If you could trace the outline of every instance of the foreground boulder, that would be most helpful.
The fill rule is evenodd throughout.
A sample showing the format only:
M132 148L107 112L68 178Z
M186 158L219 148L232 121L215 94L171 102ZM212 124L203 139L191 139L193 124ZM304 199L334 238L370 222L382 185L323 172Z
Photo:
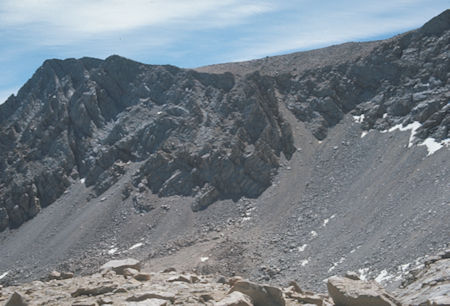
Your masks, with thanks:
M402 283L402 287L395 291L396 295L401 302L406 305L450 305L450 249L449 249L434 256L426 258L425 263L410 271Z
M215 306L251 306L253 305L252 301L250 297L238 291L236 291L231 293L226 296L220 301L216 303L215 302Z
M249 296L252 300L255 306L282 306L286 305L286 303L282 292L279 288L266 285L261 285L244 280L236 282L230 290L230 293L237 291Z
M8 300L5 305L6 306L25 306L29 305L24 301L23 297L19 294L20 293L14 292Z
M333 276L328 279L327 285L329 294L336 306L388 306L401 305L396 299L386 292L385 289L373 281L366 281L350 279L351 278Z
M128 259L118 260L113 260L108 262L101 266L100 270L103 271L113 271L117 273L117 274L124 275L125 271L125 269L129 268L134 269L138 271L140 271L141 267L140 263L138 260L131 258L126 258Z

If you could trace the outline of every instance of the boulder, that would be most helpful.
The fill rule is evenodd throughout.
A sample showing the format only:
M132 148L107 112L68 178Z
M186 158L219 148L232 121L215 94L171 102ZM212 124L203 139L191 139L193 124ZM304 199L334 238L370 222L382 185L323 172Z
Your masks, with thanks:
M161 272L164 273L176 272L176 269L173 267L170 267L165 269Z
M61 273L58 273L60 272L53 270L55 271L50 272L48 276L48 279L51 280L57 280L61 279Z
M102 285L91 287L87 287L79 288L75 291L71 293L71 297L76 297L85 295L88 296L94 296L112 292L117 288L117 284L113 284L108 286L109 285L104 286Z
M253 305L252 301L250 297L240 292L236 291L227 295L222 299L218 302L213 305L218 306L251 306Z
M327 285L329 294L336 306L358 306L362 305L369 306L387 306L400 305L400 303L393 297L385 291L385 289L373 281L354 280L349 278L333 276L328 279Z
M173 303L175 300L175 294L171 292L167 291L155 291L153 292L146 292L138 293L127 298L126 301L131 302L139 302L151 299L157 299L169 301Z
M10 296L10 297L5 304L5 306L26 306L29 305L25 302L23 298L19 293L15 292Z
M446 295L447 296L441 295L443 296L439 296L428 299L426 305L441 306L450 306L450 296Z
M135 276L140 273L139 272L139 271L135 269L131 268L125 268L123 271L123 275L126 276L134 277Z
M242 280L236 282L230 290L229 293L237 291L249 296L252 300L255 306L284 306L286 303L282 292L279 288L266 285L260 285L246 280Z
M51 280L60 280L73 278L74 274L71 272L60 272L53 270L55 271L50 272L49 276L48 274L48 279Z
M150 274L146 273L139 273L135 275L134 274L134 279L138 280L139 281L149 281L151 277Z
M191 277L190 277L183 275L178 275L180 276L175 276L168 279L167 282L181 282L192 283L192 281Z
M73 278L74 274L73 272L61 272L60 276L62 280L63 279L64 281L64 279L68 279Z
M123 275L124 271L124 269L129 268L136 269L134 270L140 271L141 267L140 263L138 260L131 258L126 258L128 259L118 260L113 260L106 263L100 267L101 272L102 271L106 271L111 270L115 272L120 275Z
M129 302L124 305L128 306L166 306L168 302L167 300L152 298L153 299L149 299L139 302Z

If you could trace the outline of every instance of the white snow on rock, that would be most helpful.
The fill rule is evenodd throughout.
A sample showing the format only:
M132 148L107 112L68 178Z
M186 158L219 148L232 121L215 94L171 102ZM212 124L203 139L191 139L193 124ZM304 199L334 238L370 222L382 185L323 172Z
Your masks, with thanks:
M335 218L335 215L334 214L328 218L326 218L323 222L323 227L324 227L328 224L331 219Z
M357 123L362 123L364 120L365 116L366 115L362 114L358 116L353 116L354 121Z
M445 145L445 141L439 143L433 138L429 138L431 137L427 138L424 141L418 145L421 146L426 146L426 147L428 151L427 157L431 155L440 149Z
M108 250L108 254L112 255L117 252L118 249L116 248L110 248L112 249Z
M300 263L302 267L306 266L309 262L309 260L305 259L303 260L301 260Z
M368 133L368 131L363 131L361 134L361 138L364 138Z
M375 279L375 281L381 284L381 283L389 280L393 278L393 275L391 275L386 271L388 270L382 270L379 274Z
M400 124L394 126L389 129L388 132L392 132L396 130L404 131L408 131L409 129L411 132L408 147L411 147L415 138L416 130L422 125L417 121L415 121L411 123L404 127Z
M440 142L438 142L433 138L430 137L425 139L425 140L418 144L418 146L426 146L428 152L427 156L429 156L445 146L448 147L450 143L450 139L446 139ZM400 124L394 126L389 129L388 132L392 132L396 130L405 131L411 130L408 146L408 148L412 147L413 143L416 138L415 136L417 129L422 125L417 121L415 121L404 127ZM387 131L381 131L383 133Z
M301 252L305 251L305 250L307 246L307 244L303 244L302 246L298 247L298 251Z
M206 262L209 258L210 257L200 257L200 261L202 262Z
M4 273L0 275L0 280L6 277L9 273L9 271L8 271L4 272Z
M81 184L84 184L86 179L85 178L81 178L80 181Z
M142 243L137 243L135 244L128 249L131 250L132 250L142 246L144 244Z
M368 279L369 269L370 268L363 268L358 270L360 279L363 280L363 281Z
M339 261L334 263L333 264L330 268L329 267L328 273L332 272L338 265L343 263L345 261L345 257L341 257Z
M318 236L317 232L313 230L313 231L310 232L311 236L314 238Z

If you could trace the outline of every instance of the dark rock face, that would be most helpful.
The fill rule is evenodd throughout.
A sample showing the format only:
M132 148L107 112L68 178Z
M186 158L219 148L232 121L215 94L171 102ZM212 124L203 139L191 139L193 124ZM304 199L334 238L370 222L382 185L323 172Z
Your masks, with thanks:
M419 121L422 125L418 130L416 135L423 139L429 137L441 140L448 138L450 118L449 97L450 88L448 83L450 67L448 56L450 48L450 32L448 23L450 12L447 10L417 31L407 33L386 41L375 47L369 55L354 61L309 70L297 75L294 71L277 76L277 83L285 97L288 108L302 121L306 121L315 137L323 140L327 134L327 128L332 127L341 120L344 114L351 112L355 115L364 115L362 122L364 129L373 129L384 130L396 124L408 124L414 121Z
M138 193L152 192L162 197L177 195L193 197L192 211L202 210L218 199L238 199L243 196L256 198L268 187L279 166L281 152L289 159L295 150L290 126L280 113L279 105L282 101L298 120L304 121L317 140L325 139L329 128L335 125L348 113L360 117L364 129L385 130L397 124L421 123L415 135L422 139L432 137L439 141L447 139L450 125L449 75L450 30L448 25L449 9L419 29L382 42L363 44L348 44L344 46L307 52L304 58L311 62L306 65L283 64L282 57L278 57L273 68L268 60L261 73L249 66L246 76L231 73L213 74L181 69L171 66L149 66L116 56L101 60L89 58L46 61L16 95L11 97L0 108L0 230L17 227L59 198L74 181L81 179L98 196L115 184L125 172L124 165L129 162L139 163L139 172L134 175L131 183L123 193L124 198L132 195L137 211L150 211L152 207L141 201ZM337 52L345 52L341 59ZM296 56L286 55L292 61Z
M133 180L134 185L162 196L178 195L191 196L198 194L198 200L192 209L203 209L219 198L237 199L242 196L255 197L270 185L272 176L276 171L281 151L288 157L294 152L290 128L279 113L274 90L274 80L255 73L237 81L232 74L211 75L165 66L148 66L113 56L104 61L86 58L78 60L47 61L20 91L17 97L11 97L2 107L0 122L1 190L0 229L19 226L61 195L74 179L83 178L87 186L92 186L96 195L100 195L118 180L123 173L124 162L142 162L139 174Z

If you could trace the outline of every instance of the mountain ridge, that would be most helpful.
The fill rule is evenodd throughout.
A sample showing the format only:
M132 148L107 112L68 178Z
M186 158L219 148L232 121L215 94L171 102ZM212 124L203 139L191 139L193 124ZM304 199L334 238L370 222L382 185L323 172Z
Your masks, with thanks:
M306 59L316 56L314 63L304 63L294 54L250 62L247 74L231 71L224 65L189 70L171 66L146 65L117 56L101 60L89 58L46 61L18 93L0 106L0 209L1 270L10 271L9 280L31 279L57 266L92 272L104 254L114 258L116 248L161 265L173 260L204 271L231 274L237 270L252 278L282 282L287 278L298 279L309 273L315 278L301 281L316 287L323 278L348 266L370 268L374 277L384 268L392 272L399 266L445 246L449 232L448 217L448 145L450 119L448 57L450 38L447 10L421 28L384 41L345 45L303 54ZM181 255L202 242L207 246L188 260ZM27 255L28 244L43 265L37 268ZM127 250L140 239L145 242L142 248ZM209 258L209 264L197 261L200 256ZM325 58L331 62L340 58L335 64L322 65ZM395 249L401 242L408 250Z

